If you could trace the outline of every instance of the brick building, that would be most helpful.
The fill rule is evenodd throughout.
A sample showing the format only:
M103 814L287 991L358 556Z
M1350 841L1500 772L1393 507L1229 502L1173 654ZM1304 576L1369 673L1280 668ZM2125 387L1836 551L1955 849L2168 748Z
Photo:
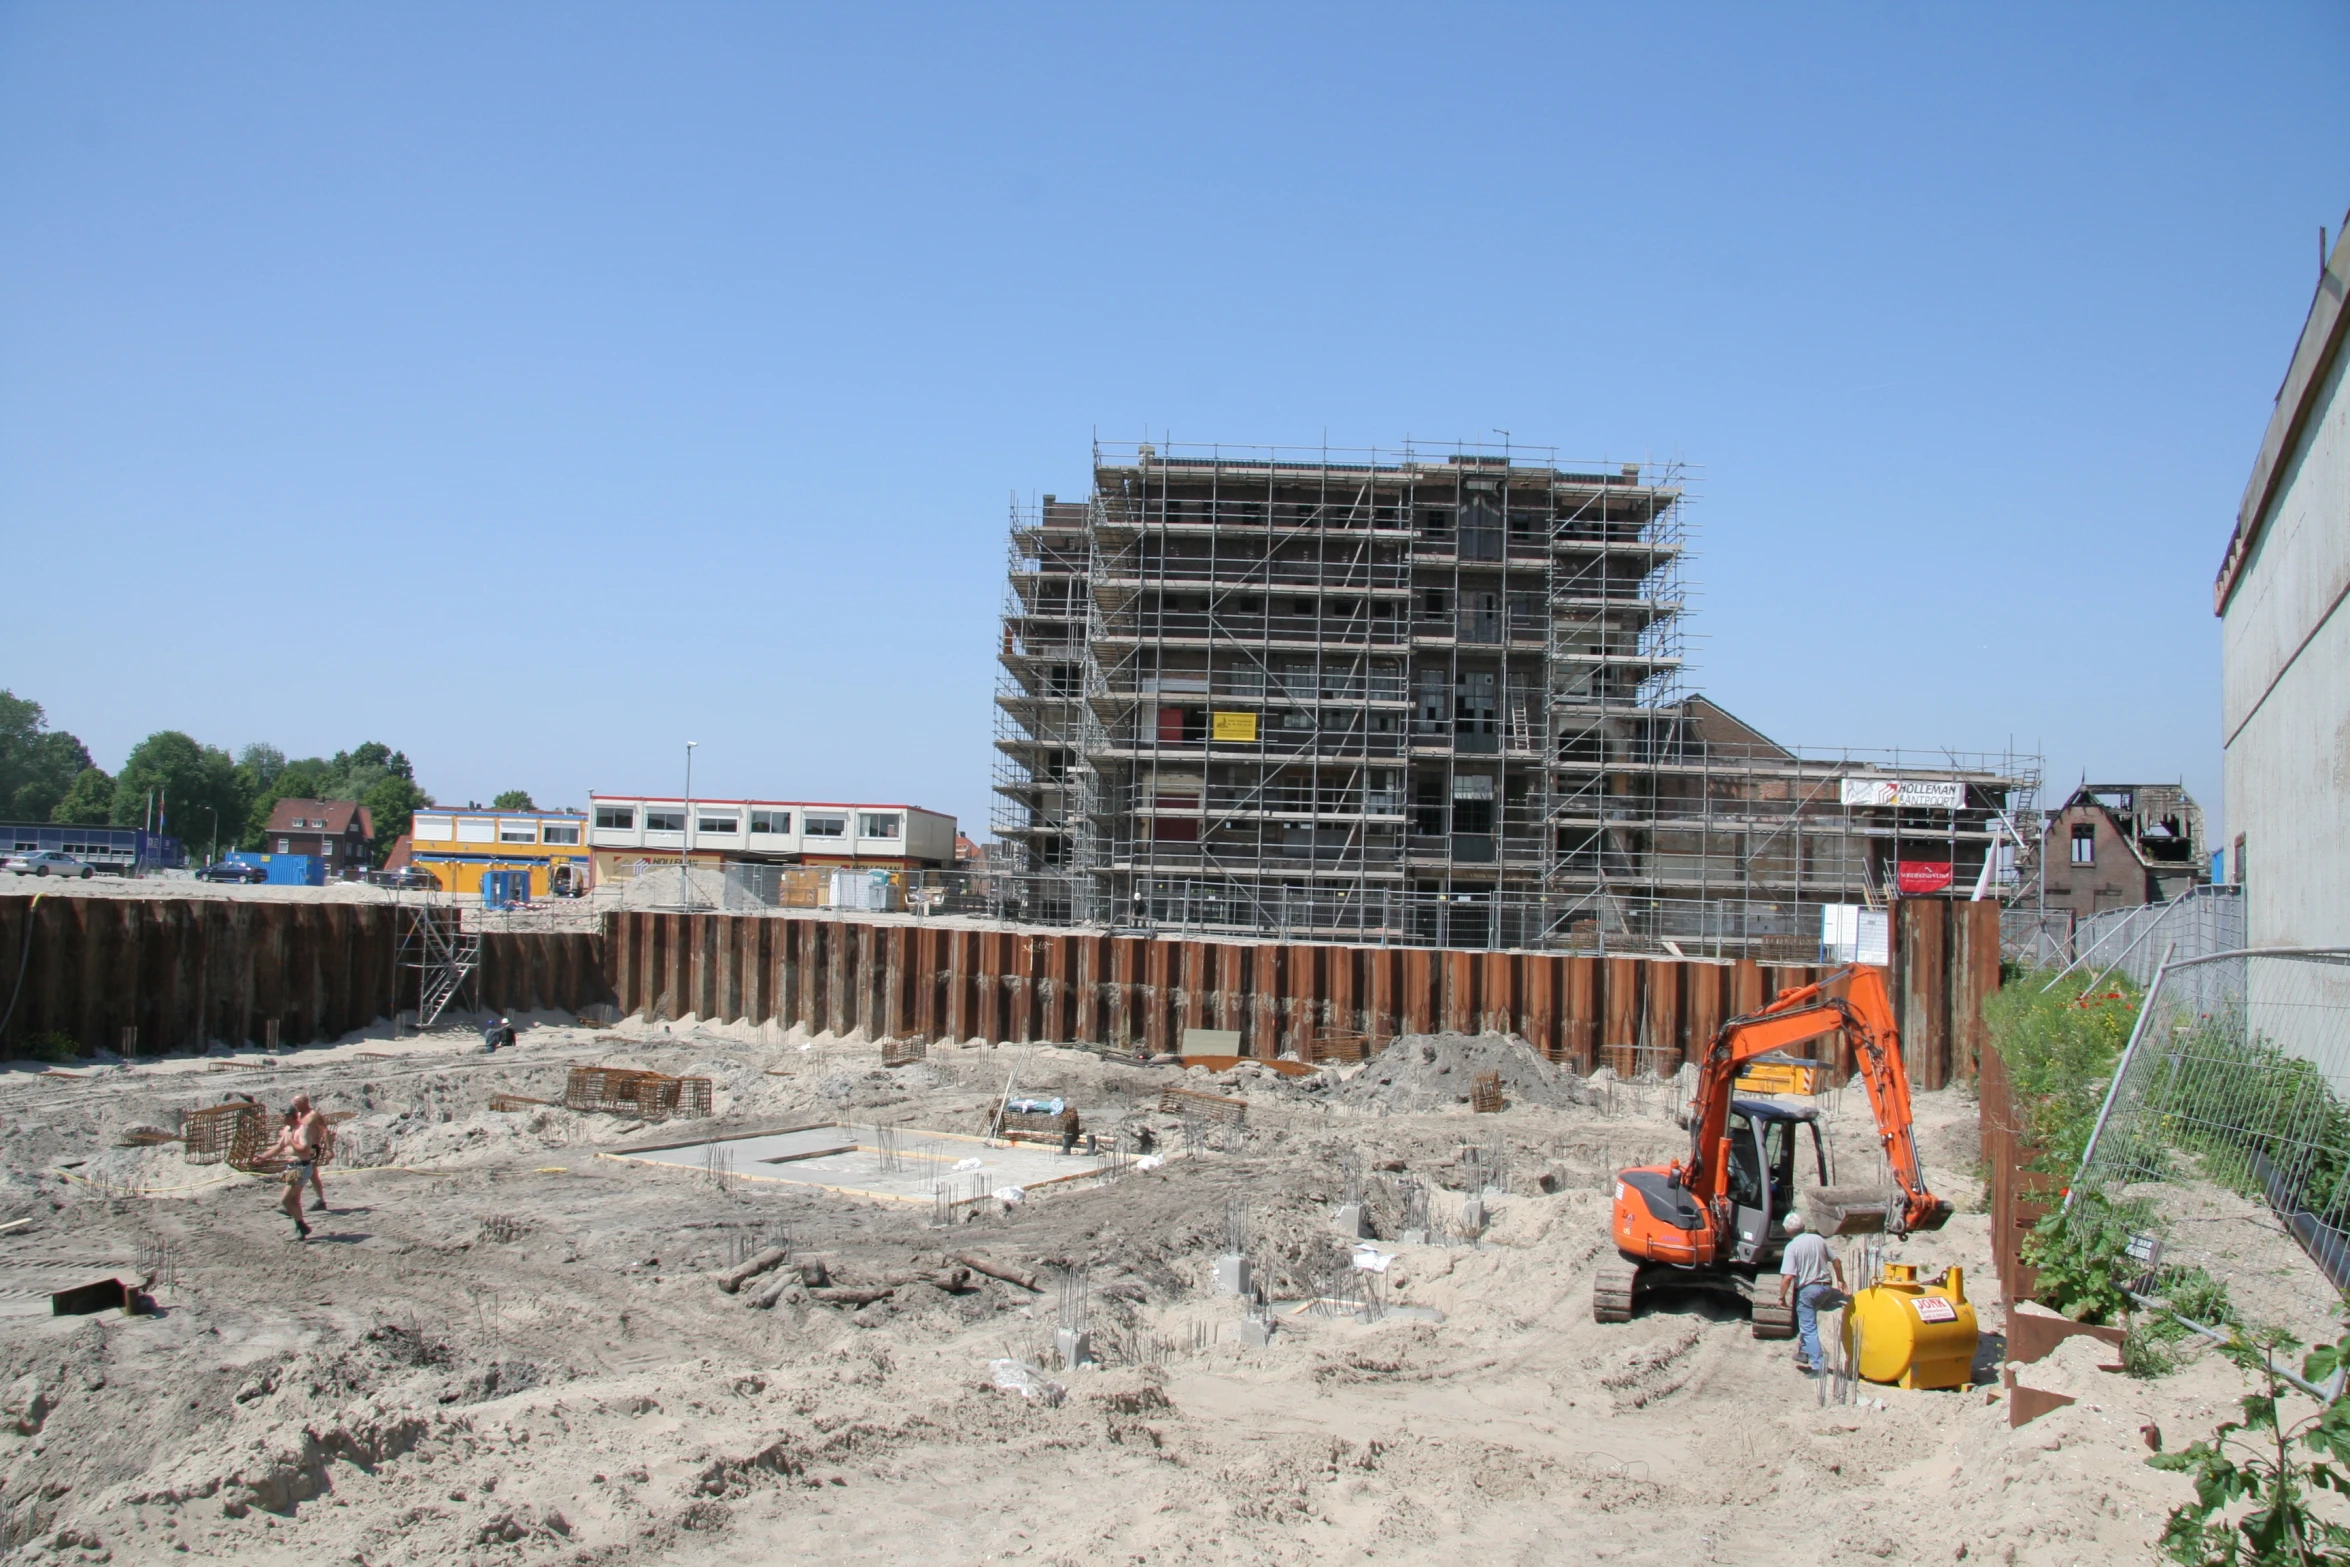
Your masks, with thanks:
M2043 844L2046 906L2084 917L2111 909L2168 901L2209 880L2202 810L2179 784L2084 784L2047 820Z

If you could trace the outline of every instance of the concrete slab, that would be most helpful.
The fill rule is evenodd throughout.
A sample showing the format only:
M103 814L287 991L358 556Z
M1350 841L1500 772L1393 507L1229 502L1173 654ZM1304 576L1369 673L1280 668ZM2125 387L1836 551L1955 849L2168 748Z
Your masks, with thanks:
M991 1144L983 1138L907 1127L896 1128L896 1169L885 1169L870 1127L823 1126L597 1155L601 1158L701 1172L708 1169L712 1149L724 1150L737 1180L811 1187L844 1196L895 1202L932 1204L942 1183L955 1204L970 1203L1008 1186L1030 1189L1098 1174L1111 1163L1107 1157L1063 1156L1052 1146ZM973 1168L957 1167L975 1159Z

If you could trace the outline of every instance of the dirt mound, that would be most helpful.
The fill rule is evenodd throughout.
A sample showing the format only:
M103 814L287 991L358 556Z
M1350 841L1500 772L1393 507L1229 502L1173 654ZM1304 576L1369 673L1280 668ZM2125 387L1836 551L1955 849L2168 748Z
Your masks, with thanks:
M1498 1073L1506 1103L1569 1106L1581 1101L1575 1074L1550 1062L1514 1035L1404 1034L1328 1096L1334 1102L1385 1113L1413 1113L1469 1104L1474 1079L1482 1073Z

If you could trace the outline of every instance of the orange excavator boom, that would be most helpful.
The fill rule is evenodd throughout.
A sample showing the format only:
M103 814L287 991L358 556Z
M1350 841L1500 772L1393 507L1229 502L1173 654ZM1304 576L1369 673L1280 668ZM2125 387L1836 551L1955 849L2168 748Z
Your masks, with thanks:
M1682 1184L1705 1199L1718 1194L1727 1178L1726 1135L1735 1078L1744 1063L1828 1033L1848 1041L1904 1208L1894 1227L1905 1230L1937 1227L1951 1210L1926 1187L1915 1144L1911 1096L1890 998L1879 970L1869 965L1849 965L1810 985L1785 991L1758 1012L1731 1019L1718 1033L1701 1069L1692 1106L1692 1154Z

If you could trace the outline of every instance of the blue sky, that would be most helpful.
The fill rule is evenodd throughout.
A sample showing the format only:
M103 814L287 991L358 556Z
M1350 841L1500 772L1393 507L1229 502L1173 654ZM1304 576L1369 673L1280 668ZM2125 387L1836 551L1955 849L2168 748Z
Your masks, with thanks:
M2320 4L2235 7L1434 7L132 6L0 3L0 684L41 701L111 769L151 729L325 753L374 737L406 749L443 801L526 787L544 804L678 787L683 741L697 739L696 793L907 799L984 823L1005 510L1012 493L1083 493L1093 438L1373 445L1512 437L1596 460L1684 460L1696 477L1692 683L1778 738L1805 744L2044 748L2055 794L2079 777L2184 779L2218 815L2218 645L2209 585L2318 268L2318 234L2350 205L2350 9Z

